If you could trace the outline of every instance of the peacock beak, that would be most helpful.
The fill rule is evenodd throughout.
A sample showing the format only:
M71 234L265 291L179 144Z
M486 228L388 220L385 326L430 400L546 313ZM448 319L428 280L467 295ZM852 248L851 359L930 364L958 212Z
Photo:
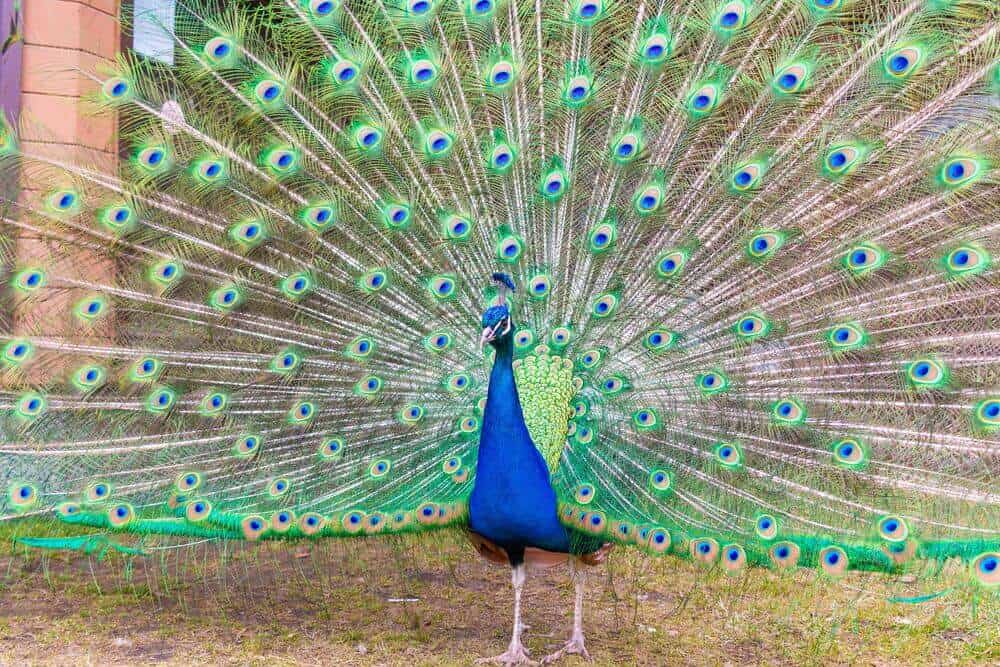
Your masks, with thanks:
M482 332L479 341L479 349L481 352L484 346L495 338L495 327L485 327Z
M504 329L501 335L506 335L511 329L512 325L509 317L507 317L502 320L492 327L487 327L483 329L479 342L479 349L482 350L483 346L496 338L497 330L500 329L501 325L505 325Z

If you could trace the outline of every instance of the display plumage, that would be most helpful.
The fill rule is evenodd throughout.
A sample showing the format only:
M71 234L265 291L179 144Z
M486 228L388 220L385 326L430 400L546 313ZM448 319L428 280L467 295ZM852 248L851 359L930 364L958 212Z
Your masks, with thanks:
M124 158L114 172L17 141L18 127L0 128L0 171L47 189L5 199L0 246L10 316L0 320L0 405L7 416L0 451L0 521L22 519L26 545L79 549L85 543L51 527L68 523L101 531L110 547L132 551L125 534L227 540L330 538L467 526L483 554L510 560L519 601L525 553L548 551L599 561L608 542L679 555L736 573L747 566L809 567L834 577L850 569L922 573L926 562L965 561L969 585L993 590L1000 581L1000 392L996 257L1000 249L1000 82L998 8L988 1L645 2L476 0L295 0L217 10L193 1L178 3L173 67L131 56L92 73L94 112L118 114ZM525 661L517 619L507 661ZM583 651L578 605L571 650ZM492 371L477 342L495 349Z

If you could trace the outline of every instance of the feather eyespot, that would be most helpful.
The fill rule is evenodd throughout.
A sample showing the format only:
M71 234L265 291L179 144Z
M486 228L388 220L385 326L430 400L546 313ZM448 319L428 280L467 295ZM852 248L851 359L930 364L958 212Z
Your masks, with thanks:
M198 488L202 482L202 477L200 473L194 472L187 472L179 474L175 482L175 487L179 493L188 493Z
M119 503L109 508L106 515L109 523L112 528L124 528L134 519L135 515L132 506L126 503Z
M604 318L612 316L616 310L619 304L618 297L614 294L609 293L597 297L592 304L591 311L592 316L599 318Z
M289 424L303 426L311 422L318 411L315 404L311 401L306 400L296 402L289 410L287 414L287 420Z
M785 569L795 567L798 563L800 555L800 549L798 545L789 541L782 541L774 544L769 550L769 554L772 564L781 569Z
M228 38L222 36L218 36L207 41L203 49L203 53L207 58L210 64L217 65L222 65L228 63L234 55L236 49L233 41Z
M878 523L878 531L880 536L885 540L891 542L903 542L909 537L909 529L907 524L901 517L895 516L887 516L880 519Z
M721 548L721 562L727 574L734 574L738 573L744 569L747 563L747 556L743 546L736 544L730 544Z
M715 562L719 554L719 544L714 538L699 538L690 541L690 554L693 559L702 563L711 564Z
M299 527L303 534L307 536L315 536L325 527L325 520L320 514L313 512L307 512L300 517L299 522Z
M860 325L853 323L843 323L833 327L827 332L826 339L833 352L843 352L860 349L864 347L868 344L868 334Z
M654 553L664 553L669 550L672 542L670 533L665 528L655 527L648 531L647 542L646 546ZM618 527L620 531L621 526Z
M807 412L804 406L798 399L792 398L786 398L775 402L772 406L771 415L774 422L779 425L790 426L794 426L804 424L807 418Z
M819 556L820 567L824 573L833 576L839 576L846 572L849 565L849 559L844 549L838 546L828 546L820 551Z
M23 339L15 338L3 346L2 360L9 366L20 366L26 363L33 357L35 349L33 344L27 339Z
M185 511L184 516L186 520L193 522L199 522L205 520L211 514L212 508L211 503L205 500L198 499L189 501L185 507Z
M767 514L763 514L758 516L755 522L755 532L760 539L767 540L773 540L777 535L778 527L778 523L774 516Z
M982 584L990 587L994 587L1000 584L1000 553L996 552L986 552L976 557L972 562L972 570L975 580Z
M319 448L318 453L321 459L327 461L337 460L342 456L345 445L344 440L338 437L331 437L323 440Z
M241 458L249 458L255 456L259 449L262 441L260 436L249 434L241 436L237 439L233 446L233 454Z
M268 523L261 515L250 515L243 518L240 524L242 535L249 541L255 541L261 539L267 531Z
M649 476L649 482L652 488L656 491L662 493L672 490L673 480L672 474L668 471L660 469L656 469L651 472Z

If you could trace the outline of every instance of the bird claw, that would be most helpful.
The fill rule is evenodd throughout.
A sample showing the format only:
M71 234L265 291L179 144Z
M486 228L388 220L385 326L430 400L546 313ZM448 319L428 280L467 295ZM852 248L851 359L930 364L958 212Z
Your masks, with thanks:
M516 665L538 665L539 663L530 659L529 652L522 644L513 645L504 653L498 656L487 658L482 658L475 660L475 664L498 664L507 666Z
M568 640L561 649L543 658L541 662L542 665L547 665L555 662L567 655L579 655L584 659L588 661L592 659L585 647L584 641L582 636L575 636Z

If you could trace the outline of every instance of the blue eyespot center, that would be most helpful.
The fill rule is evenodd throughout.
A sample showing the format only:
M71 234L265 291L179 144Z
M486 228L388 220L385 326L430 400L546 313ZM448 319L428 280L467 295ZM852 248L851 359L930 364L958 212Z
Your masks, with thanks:
M500 153L496 155L495 161L497 165L502 167L509 163L511 159L509 153Z
M826 556L826 561L828 565L836 565L840 560L840 556L839 552L835 551L830 551Z
M776 551L776 556L780 559L786 559L790 554L789 548L785 546L780 546Z
M720 22L722 26L727 27L731 27L737 24L740 18L737 12L730 11L725 13L721 17Z
M585 18L591 18L596 14L598 9L596 4L589 3L581 6L580 11L580 15Z
M431 78L433 73L431 69L425 67L418 70L415 75L418 81L426 81Z
M983 559L980 565L981 570L986 573L991 573L997 570L1000 566L1000 560L994 557L988 557Z
M425 13L430 8L430 4L425 0L419 0L412 4L411 8L414 13L419 14Z
M693 103L695 107L700 109L704 108L709 105L710 101L710 96L703 94L699 94L694 98Z
M795 74L789 73L784 73L779 79L779 86L785 89L789 89L794 87L798 83L798 78Z
M619 145L618 152L619 156L626 157L631 155L634 150L634 146L629 143L623 143Z
M656 197L650 195L646 195L641 198L640 203L640 207L644 209L650 209L654 207L656 203Z
M914 369L914 374L919 377L923 377L929 374L930 370L930 364L924 362L920 362Z
M224 43L220 43L213 50L213 55L219 58L223 57L229 53L230 49L229 45Z
M574 100L580 100L585 96L587 91L585 87L581 86L574 86L570 91L570 97Z
M646 51L646 56L650 58L657 58L661 56L664 52L664 47L658 44L653 44L648 47Z
M506 71L501 70L496 73L494 77L494 82L498 84L502 84L507 83L510 79L510 73Z
M353 79L356 72L354 68L350 67L344 67L340 72L338 76L342 82L347 82Z
M779 408L779 413L783 416L787 416L791 414L792 410L792 405L788 403L782 403Z
M948 166L947 173L948 177L952 179L958 179L964 176L965 172L965 167L959 162L955 162Z
M736 175L734 180L736 184L742 186L746 186L750 184L753 178L751 174L747 171L741 171Z
M561 189L562 185L559 180L552 180L547 185L547 191L551 193L557 193Z
M769 244L766 238L756 238L753 243L753 249L758 252L764 251L768 248Z
M910 59L903 55L896 55L890 59L890 68L895 72L904 72L910 63Z
M841 342L846 342L849 338L850 334L849 330L845 328L841 328L836 331L834 335L836 341Z
M704 554L708 554L711 550L711 545L706 542L700 542L697 548L700 553Z
M867 261L867 254L864 250L860 250L853 253L851 259L852 263L859 265L864 265Z
M488 11L492 8L492 4L490 0L479 0L475 5L475 11L478 13L484 13Z
M985 406L984 411L987 417L994 418L1000 415L1000 403L994 403L990 403Z
M292 156L287 153L282 153L277 160L277 165L280 167L285 168L291 165L292 161Z
M845 165L847 161L847 157L843 151L837 151L830 155L828 162L830 166L835 168L839 168Z

